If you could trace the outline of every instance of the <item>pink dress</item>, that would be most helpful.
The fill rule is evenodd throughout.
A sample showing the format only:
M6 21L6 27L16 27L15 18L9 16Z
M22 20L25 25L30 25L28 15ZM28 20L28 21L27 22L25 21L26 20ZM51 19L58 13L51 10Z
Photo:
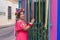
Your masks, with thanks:
M16 40L28 40L28 32L25 30L23 29L28 25L24 22L19 22L17 21L15 29L17 30L15 31L18 31L16 35Z

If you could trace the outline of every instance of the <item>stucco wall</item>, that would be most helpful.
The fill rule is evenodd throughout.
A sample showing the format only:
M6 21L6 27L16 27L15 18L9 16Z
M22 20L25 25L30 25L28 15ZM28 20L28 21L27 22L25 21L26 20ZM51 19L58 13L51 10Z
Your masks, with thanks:
M15 14L14 14L17 7L18 3L14 3L10 1L6 1L6 0L5 1L6 2L2 4L6 5L4 6L5 8L5 16L1 16L0 19L0 26L5 25L14 24L15 22ZM12 19L8 20L8 6L11 6L12 8ZM2 1L3 3L4 0Z

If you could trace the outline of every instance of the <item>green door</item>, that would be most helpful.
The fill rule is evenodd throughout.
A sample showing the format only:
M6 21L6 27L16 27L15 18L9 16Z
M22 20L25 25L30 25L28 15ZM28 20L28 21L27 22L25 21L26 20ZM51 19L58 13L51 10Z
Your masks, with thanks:
M34 3L34 15L35 21L34 25L30 28L28 32L29 32L29 40L48 40L47 35L48 37L47 29L46 31L44 27L45 19L45 4L46 4L44 0L36 0ZM30 7L29 5L30 10L28 11L30 11L30 15L31 15L31 1L30 3ZM30 17L31 17L32 16L30 16Z
M29 40L48 40L48 29L45 29L45 24L47 23L48 24L48 22L46 22L46 19L47 19L47 21L49 20L46 18L46 16L48 17L48 15L45 15L48 14L46 10L48 10L46 9L48 7L48 5L46 6L46 4L47 2L46 1L48 1L48 0L34 0L32 1L32 0L25 0L25 4L23 3L24 4L24 8L23 5L20 6L23 7L24 9L25 9L25 14L26 14L27 22L31 20L33 12L32 12L32 6L34 8L34 18L35 18L35 22L34 25L28 30L28 33L29 33ZM46 26L48 28L48 25ZM22 1L22 0L21 0ZM33 1L34 1L34 2ZM20 4L19 4L20 5ZM33 5L34 4L34 5Z

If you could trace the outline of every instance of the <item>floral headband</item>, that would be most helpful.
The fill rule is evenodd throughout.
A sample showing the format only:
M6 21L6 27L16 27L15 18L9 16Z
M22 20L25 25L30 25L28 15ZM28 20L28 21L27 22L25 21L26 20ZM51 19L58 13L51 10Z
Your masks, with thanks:
M15 15L17 16L19 12L24 12L24 9L22 8L18 9L16 9Z

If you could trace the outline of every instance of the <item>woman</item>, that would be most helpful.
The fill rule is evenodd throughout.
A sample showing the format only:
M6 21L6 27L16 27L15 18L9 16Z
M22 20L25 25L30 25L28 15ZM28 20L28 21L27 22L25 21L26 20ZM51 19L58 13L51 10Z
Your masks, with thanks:
M28 31L27 30L32 26L34 22L34 18L31 20L32 21L28 23L28 26L24 21L24 9L20 9L20 10L17 15L18 21L16 23L16 28L15 26L16 34L16 40L28 40Z

